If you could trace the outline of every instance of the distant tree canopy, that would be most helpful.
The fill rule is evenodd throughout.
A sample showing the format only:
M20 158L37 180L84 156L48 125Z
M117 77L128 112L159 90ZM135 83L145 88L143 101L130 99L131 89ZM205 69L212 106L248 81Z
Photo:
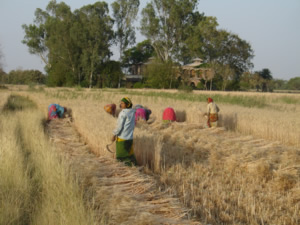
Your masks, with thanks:
M46 80L46 76L41 72L37 70L13 70L9 72L6 79L6 83L9 84L45 84Z
M125 68L129 68L133 64L144 62L151 56L155 56L161 64L165 65L164 71L169 71L169 64L178 66L190 63L193 58L200 57L208 65L213 65L216 71L216 75L212 82L214 89L230 90L239 89L242 82L242 76L253 67L252 61L253 51L249 43L235 34L218 28L217 19L197 12L198 0L152 0L143 8L141 14L140 27L141 33L148 39L135 45L135 29L134 24L140 4L140 0L117 0L111 4L112 13L110 17L107 3L103 1L84 6L72 12L69 6L63 2L57 3L56 0L51 0L45 10L36 9L34 23L28 25L24 24L23 28L25 32L23 43L27 45L30 53L39 55L45 63L45 68L48 76L47 83L51 86L68 86L79 85L87 87L95 86L100 87L115 87L115 82L119 84ZM111 48L113 44L117 44L120 52L120 63L109 60L112 55ZM262 70L263 74L257 73L258 78L253 75L252 80L264 79L266 86L271 79ZM161 80L155 73L152 77L148 69L147 77L152 85L157 83L155 79ZM173 87L174 74L166 84L157 86ZM160 74L168 80L169 74Z
M163 89L173 88L177 86L175 75L176 73L176 68L172 61L165 62L161 60L157 59L153 62L154 63L149 64L145 70L146 86L153 88L165 88Z
M117 61L109 61L105 63L101 65L102 66L98 69L99 73L97 79L97 84L96 86L100 88L104 87L113 88L117 88L119 84L119 79L123 77L123 75L121 67L121 63Z
M0 47L0 85L3 84L5 84L7 81L7 74L4 72L2 64L3 54L1 48L1 44Z
M161 61L166 62L170 60L174 61L178 61L180 58L181 52L184 42L188 35L192 35L192 33L186 33L193 22L193 16L195 12L197 5L198 0L151 0L142 11L141 29L141 33L148 39L155 50L157 56Z
M249 43L243 40L237 35L221 29L217 29L218 24L216 18L212 17L208 17L196 11L198 2L194 0L152 0L142 11L141 30L142 34L146 36L155 50L156 55L161 61L166 62L171 59L175 63L183 64L190 63L193 58L200 57L206 62L219 68L226 68L225 73L219 72L215 79L224 84L219 85L220 89L225 89L230 83L235 85L235 89L239 89L238 85L240 77L243 73L250 70L253 66L251 62L253 55L253 51Z
M108 14L108 5L104 2L96 2L95 4L84 6L78 10L71 12L70 7L63 2L57 4L55 0L49 2L45 12L38 8L35 13L35 24L27 25L22 25L25 32L25 36L23 41L29 48L30 53L39 55L46 64L46 70L48 74L48 84L52 86L70 86L77 84L91 87L96 81L97 68L102 64L107 62L112 54L110 48L114 39L114 33L112 29L113 21Z
M0 85L2 85L6 83L7 83L7 79L8 79L7 75L2 69L1 67L0 69Z
M286 87L287 85L287 89L292 90L300 90L300 77L296 77L291 79L287 82Z
M265 68L260 71L256 71L255 73L259 76L260 80L260 87L263 92L269 91L273 91L271 90L273 89L271 84L273 83L271 81L273 78L271 74L271 71L269 69Z
M145 63L148 59L154 55L154 49L151 44L149 40L146 40L139 43L135 46L125 51L122 60L122 66L127 69L127 70L130 74L132 72L131 69L132 65L140 64L141 63Z

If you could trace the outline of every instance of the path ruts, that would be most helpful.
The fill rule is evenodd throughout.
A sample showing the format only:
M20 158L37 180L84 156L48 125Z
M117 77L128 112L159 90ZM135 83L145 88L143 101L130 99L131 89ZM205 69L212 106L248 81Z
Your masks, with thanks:
M58 119L50 122L47 126L48 135L55 145L59 153L70 162L72 171L78 178L80 183L83 187L86 199L93 202L93 206L99 211L99 215L106 215L101 220L106 220L108 224L201 224L187 219L187 211L182 207L177 199L159 191L157 188L155 180L151 177L141 173L138 168L130 168L116 161L112 158L95 156L90 150L88 146L81 140L80 136L68 119Z

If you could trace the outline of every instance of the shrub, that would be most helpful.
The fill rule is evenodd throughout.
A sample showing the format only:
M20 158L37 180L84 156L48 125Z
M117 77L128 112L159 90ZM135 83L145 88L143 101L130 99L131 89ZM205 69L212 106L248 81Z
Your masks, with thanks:
M145 86L140 82L136 82L133 86L133 88L142 88Z

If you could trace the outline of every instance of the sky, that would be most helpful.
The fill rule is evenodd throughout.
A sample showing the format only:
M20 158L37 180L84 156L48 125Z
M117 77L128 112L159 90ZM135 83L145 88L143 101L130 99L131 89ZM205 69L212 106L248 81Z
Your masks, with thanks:
M265 68L269 69L274 79L279 79L288 80L295 77L300 77L300 0L200 0L198 4L198 11L208 16L212 16L216 17L219 25L218 29L224 29L238 35L242 39L250 43L255 55L252 61L254 65L253 71L259 71ZM0 50L3 56L2 63L5 72L18 69L36 69L44 72L44 65L38 56L30 54L27 46L21 43L25 34L22 28L22 23L28 25L33 23L35 17L34 13L37 8L45 9L50 0L0 0ZM80 8L85 5L95 3L95 0L64 0L65 3L70 6L72 11ZM138 31L137 36L137 43L145 39ZM119 54L114 46L112 50L115 54L112 58L117 59ZM141 0L140 11L145 7L147 1ZM106 1L109 5L115 0ZM62 1L57 0L58 3Z

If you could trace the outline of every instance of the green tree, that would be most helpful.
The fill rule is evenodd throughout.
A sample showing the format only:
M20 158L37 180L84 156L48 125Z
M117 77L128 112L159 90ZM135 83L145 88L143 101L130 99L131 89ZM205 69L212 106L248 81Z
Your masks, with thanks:
M272 80L273 82L274 89L278 90L282 90L286 89L287 82L286 80L278 79L274 79Z
M4 72L3 67L2 61L4 56L3 55L1 48L1 44L0 46L0 85L5 84L7 81L7 74Z
M76 53L78 49L75 45L74 41L70 35L70 31L74 23L74 16L70 9L64 2L57 4L55 0L51 0L44 11L38 8L35 13L35 24L27 25L23 25L23 29L25 30L25 36L23 41L29 48L30 53L39 55L46 64L46 71L48 72L50 85L56 85L60 86L67 85L72 85L74 84L77 72L78 59Z
M217 75L219 75L222 79L222 90L225 91L227 86L230 81L234 80L235 75L235 71L229 66L231 65L224 65L217 63L211 63L212 67Z
M113 23L112 18L107 14L109 13L108 6L105 2L97 2L93 5L88 5L83 7L75 12L79 20L79 24L77 30L77 44L81 47L82 53L80 59L82 70L85 75L88 82L89 87L91 88L93 83L93 79L96 72L96 68L103 63L109 60L111 54L110 47L113 41L113 36L114 34L112 29Z
M45 25L47 34L46 39L46 43L49 50L48 56L49 62L51 66L48 70L49 77L50 81L54 76L60 82L56 83L60 86L65 85L69 86L73 86L76 81L77 67L75 66L79 63L76 52L77 52L77 47L74 42L71 35L71 30L73 25L75 21L75 17L71 11L70 7L63 2L57 4L56 1L51 1L47 7L47 11L51 16L47 18L46 24Z
M115 23L117 27L115 34L116 34L116 42L118 43L119 47L120 57L120 61L121 61L125 50L131 45L135 44L135 29L133 25L133 24L136 19L137 14L139 9L139 4L140 4L139 0L117 0L111 4L113 12L113 17L115 21ZM118 87L120 87L121 77L119 79Z
M194 57L200 57L207 63L223 65L228 65L230 69L234 70L234 80L238 80L243 73L247 71L253 67L251 61L253 57L253 51L249 43L242 39L237 35L221 29L217 29L218 25L216 17L208 17L201 14L195 17L193 24L189 28L189 37L185 40L185 44L186 48L184 57L187 59L190 59ZM194 15L198 15L195 12Z
M228 32L224 30L220 30L216 39L215 48L217 49L212 50L211 48L206 50L210 61L214 61L219 63L223 65L229 65L231 69L235 70L235 79L238 81L243 72L247 71L253 67L253 65L251 61L253 57L253 51L249 43L241 39L236 35Z
M300 77L296 77L291 79L287 82L287 88L290 90L300 90Z
M146 85L151 87L152 88L172 88L176 84L175 80L176 70L172 61L170 61L164 62L158 59L154 61L146 67L145 71Z
M186 37L185 31L192 21L193 17L193 13L196 8L198 0L151 0L142 11L141 32L145 37L151 41L151 43L154 48L157 55L161 61L166 62L170 60L178 60L180 55L184 40Z
M6 73L4 73L6 72L1 69L3 68L0 68L0 85L3 85L7 83L8 82L8 78Z
M33 84L31 83L38 84L44 84L46 79L46 76L41 72L37 70L11 70L8 75L8 83L13 84Z
M268 80L272 80L273 78L271 74L271 71L269 69L266 68L262 69L263 70L257 72L263 79Z
M121 78L124 76L123 75L121 67L121 63L117 61L109 61L102 64L99 69L99 73L97 82L97 86L101 88L103 87L114 88L118 87L119 82L119 78Z
M242 91L246 91L251 89L255 89L256 88L254 82L253 83L254 75L254 74L250 72L246 71L248 72L245 72L241 75L240 80L240 88Z
M149 40L145 40L145 41L138 43L136 46L129 49L125 51L123 56L122 65L127 68L128 68L129 72L131 72L130 69L132 65L136 65L137 64L146 62L150 57L154 55L154 49L151 44Z
M36 18L33 25L22 25L25 32L25 36L23 41L29 48L30 53L40 55L47 66L46 70L48 74L48 85L55 86L62 86L66 85L71 86L75 84L85 84L91 87L96 81L95 74L97 73L96 68L103 62L108 60L111 55L110 47L113 40L113 29L112 31L113 22L108 13L108 5L104 2L97 2L93 5L87 5L72 13L69 6L62 2L57 4L55 0L51 0L48 5L45 11L37 9L35 13Z
M262 84L261 88L263 92L269 91L267 90L269 89L270 91L270 82L273 78L271 74L271 71L269 69L265 68L260 71L255 72L260 76L262 80Z
M218 25L216 17L210 17L202 15L203 14L194 13L194 18L193 23L188 28L187 37L185 40L185 51L183 55L183 62L188 63L193 58L198 57L202 58L205 62L209 62L216 58L218 50L216 47L218 43L218 36L219 34L217 28Z

